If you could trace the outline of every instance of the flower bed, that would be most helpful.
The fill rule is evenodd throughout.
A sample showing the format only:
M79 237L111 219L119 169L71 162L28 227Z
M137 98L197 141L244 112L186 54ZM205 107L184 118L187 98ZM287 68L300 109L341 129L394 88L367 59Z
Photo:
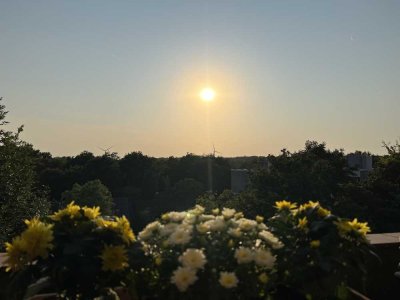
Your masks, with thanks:
M35 218L26 222L26 230L6 245L7 254L6 265L11 278L9 286L12 295L29 297L39 293L51 292L65 299L90 299L101 296L116 297L115 287L126 287L132 299L322 299L335 298L344 299L348 297L348 277L353 270L365 275L364 258L372 253L365 236L369 229L367 223L342 219L336 216L316 202L311 201L302 205L285 201L277 201L275 216L266 222L260 215L255 219L248 219L240 212L227 208L206 211L201 205L187 211L166 213L143 229L136 240L126 217L107 218L101 216L98 208L79 207L73 203L43 220Z

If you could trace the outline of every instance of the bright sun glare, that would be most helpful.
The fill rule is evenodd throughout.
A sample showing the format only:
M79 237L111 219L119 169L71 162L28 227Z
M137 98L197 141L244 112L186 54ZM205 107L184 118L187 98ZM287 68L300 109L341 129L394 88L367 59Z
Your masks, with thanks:
M200 96L203 101L208 101L206 102L212 101L215 97L215 91L213 89L209 88L205 88L200 92Z

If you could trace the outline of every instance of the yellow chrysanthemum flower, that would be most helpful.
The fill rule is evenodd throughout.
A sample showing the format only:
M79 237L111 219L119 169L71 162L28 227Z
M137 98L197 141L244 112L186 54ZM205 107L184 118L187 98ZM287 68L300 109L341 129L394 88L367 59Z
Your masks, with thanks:
M91 207L93 208L87 207L86 206L82 208L84 212L84 216L90 219L94 219L98 217L100 214L100 208L98 207Z
M307 228L308 221L307 217L304 217L298 220L298 224L297 227L304 230L305 229Z
M314 240L310 242L310 247L312 248L316 248L320 247L320 241L318 240Z
M335 222L336 225L338 230L341 235L345 235L353 231L358 233L359 234L363 237L365 237L367 233L371 232L370 228L366 222L362 223L357 221L359 220L355 219L352 221L346 221L342 220L338 222Z
M22 268L25 262L24 252L23 245L22 241L20 237L15 237L11 243L5 242L7 257L5 261L5 265L7 266L6 270L7 272L11 270L18 270Z
M319 202L318 201L314 202L312 201L308 201L310 202L300 205L299 210L300 212L305 210L312 209L318 206L319 204Z
M328 210L322 207L319 207L317 213L320 217L325 217L331 214L331 211Z
M258 276L258 279L261 283L266 284L269 280L269 276L264 272L262 273Z
M55 221L60 221L64 216L68 216L71 219L77 218L81 216L80 209L81 209L80 206L75 204L73 200L71 203L67 205L67 207L63 209L58 211L54 214L50 216L51 219Z
M100 227L112 229L113 230L120 234L125 243L129 244L135 240L135 236L131 228L130 224L128 220L125 216L121 216L123 217L118 217L117 216L116 221L106 220L102 218L98 218L95 220L96 224Z
M337 227L337 228L340 234L346 234L352 230L352 227L350 225L348 221L342 220L334 223Z
M354 230L358 232L363 236L364 236L371 231L369 226L367 222L361 223L360 221L359 223L356 217L353 221L347 223L351 226L351 228Z
M102 260L102 270L107 271L115 271L122 270L127 267L128 267L128 258L127 256L125 247L121 245L115 246L109 245L105 245L101 255L100 257Z
M163 260L162 259L160 256L157 256L154 261L155 265L160 266L161 265Z
M284 210L289 210L294 209L298 206L297 205L296 203L289 202L291 201L281 200L283 201L277 201L275 202L275 206L279 211Z
M128 245L131 241L132 243L135 239L135 236L132 230L129 222L125 216L121 216L123 217L117 217L115 222L116 226L115 228L121 235L125 243L126 242Z
M46 224L42 222L37 218L33 218L32 220L26 220L25 222L28 227L21 235L21 242L22 248L26 253L29 260L32 260L38 257L46 258L48 255L48 250L53 248L52 242L54 238L52 229L53 225L51 224Z
M101 217L95 219L95 224L96 222L97 226L105 228L115 228L116 226L116 222L109 220L107 220Z

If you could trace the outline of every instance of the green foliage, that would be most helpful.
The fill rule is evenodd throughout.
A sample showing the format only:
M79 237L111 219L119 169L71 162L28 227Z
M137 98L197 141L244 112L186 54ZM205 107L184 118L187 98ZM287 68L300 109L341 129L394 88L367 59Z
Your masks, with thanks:
M24 130L21 125L16 133L0 129L0 225L1 229L0 236L0 249L2 249L5 241L21 231L23 227L23 220L30 218L36 215L43 215L48 212L49 206L45 190L37 184L35 168L37 155L37 152L33 150L32 146L20 139L20 133ZM5 109L4 105L0 105L0 126L7 124L5 118L7 113Z
M71 190L68 190L63 193L61 198L62 206L64 206L70 202L75 201L78 205L91 207L92 206L99 206L103 214L108 215L112 214L113 204L113 200L112 196L110 192L106 186L102 184L100 180L93 180L81 185L77 183L73 185Z
M297 199L297 201L302 202L312 199L318 199L325 205L331 206L333 202L333 198L339 190L341 185L349 181L350 179L345 157L342 150L337 150L331 151L326 149L325 143L318 143L314 141L307 141L305 145L305 149L299 152L291 153L283 148L281 155L274 157L270 156L269 159L271 166L268 168L262 168L255 171L251 178L252 183L254 188L257 189L261 197L270 199L271 195L275 198L273 201L281 199Z
M204 187L202 183L194 179L190 178L186 178L177 182L173 187L171 191L171 200L174 199L175 203L173 209L178 210L182 210L187 209L194 206L197 197L201 195L204 191Z

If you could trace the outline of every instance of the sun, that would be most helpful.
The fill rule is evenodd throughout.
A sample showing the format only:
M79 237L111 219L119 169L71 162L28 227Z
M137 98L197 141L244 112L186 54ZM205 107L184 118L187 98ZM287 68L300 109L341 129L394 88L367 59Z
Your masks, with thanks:
M200 93L200 96L203 101L210 102L210 101L214 100L216 94L214 90L211 88L207 87L207 88L202 89Z

